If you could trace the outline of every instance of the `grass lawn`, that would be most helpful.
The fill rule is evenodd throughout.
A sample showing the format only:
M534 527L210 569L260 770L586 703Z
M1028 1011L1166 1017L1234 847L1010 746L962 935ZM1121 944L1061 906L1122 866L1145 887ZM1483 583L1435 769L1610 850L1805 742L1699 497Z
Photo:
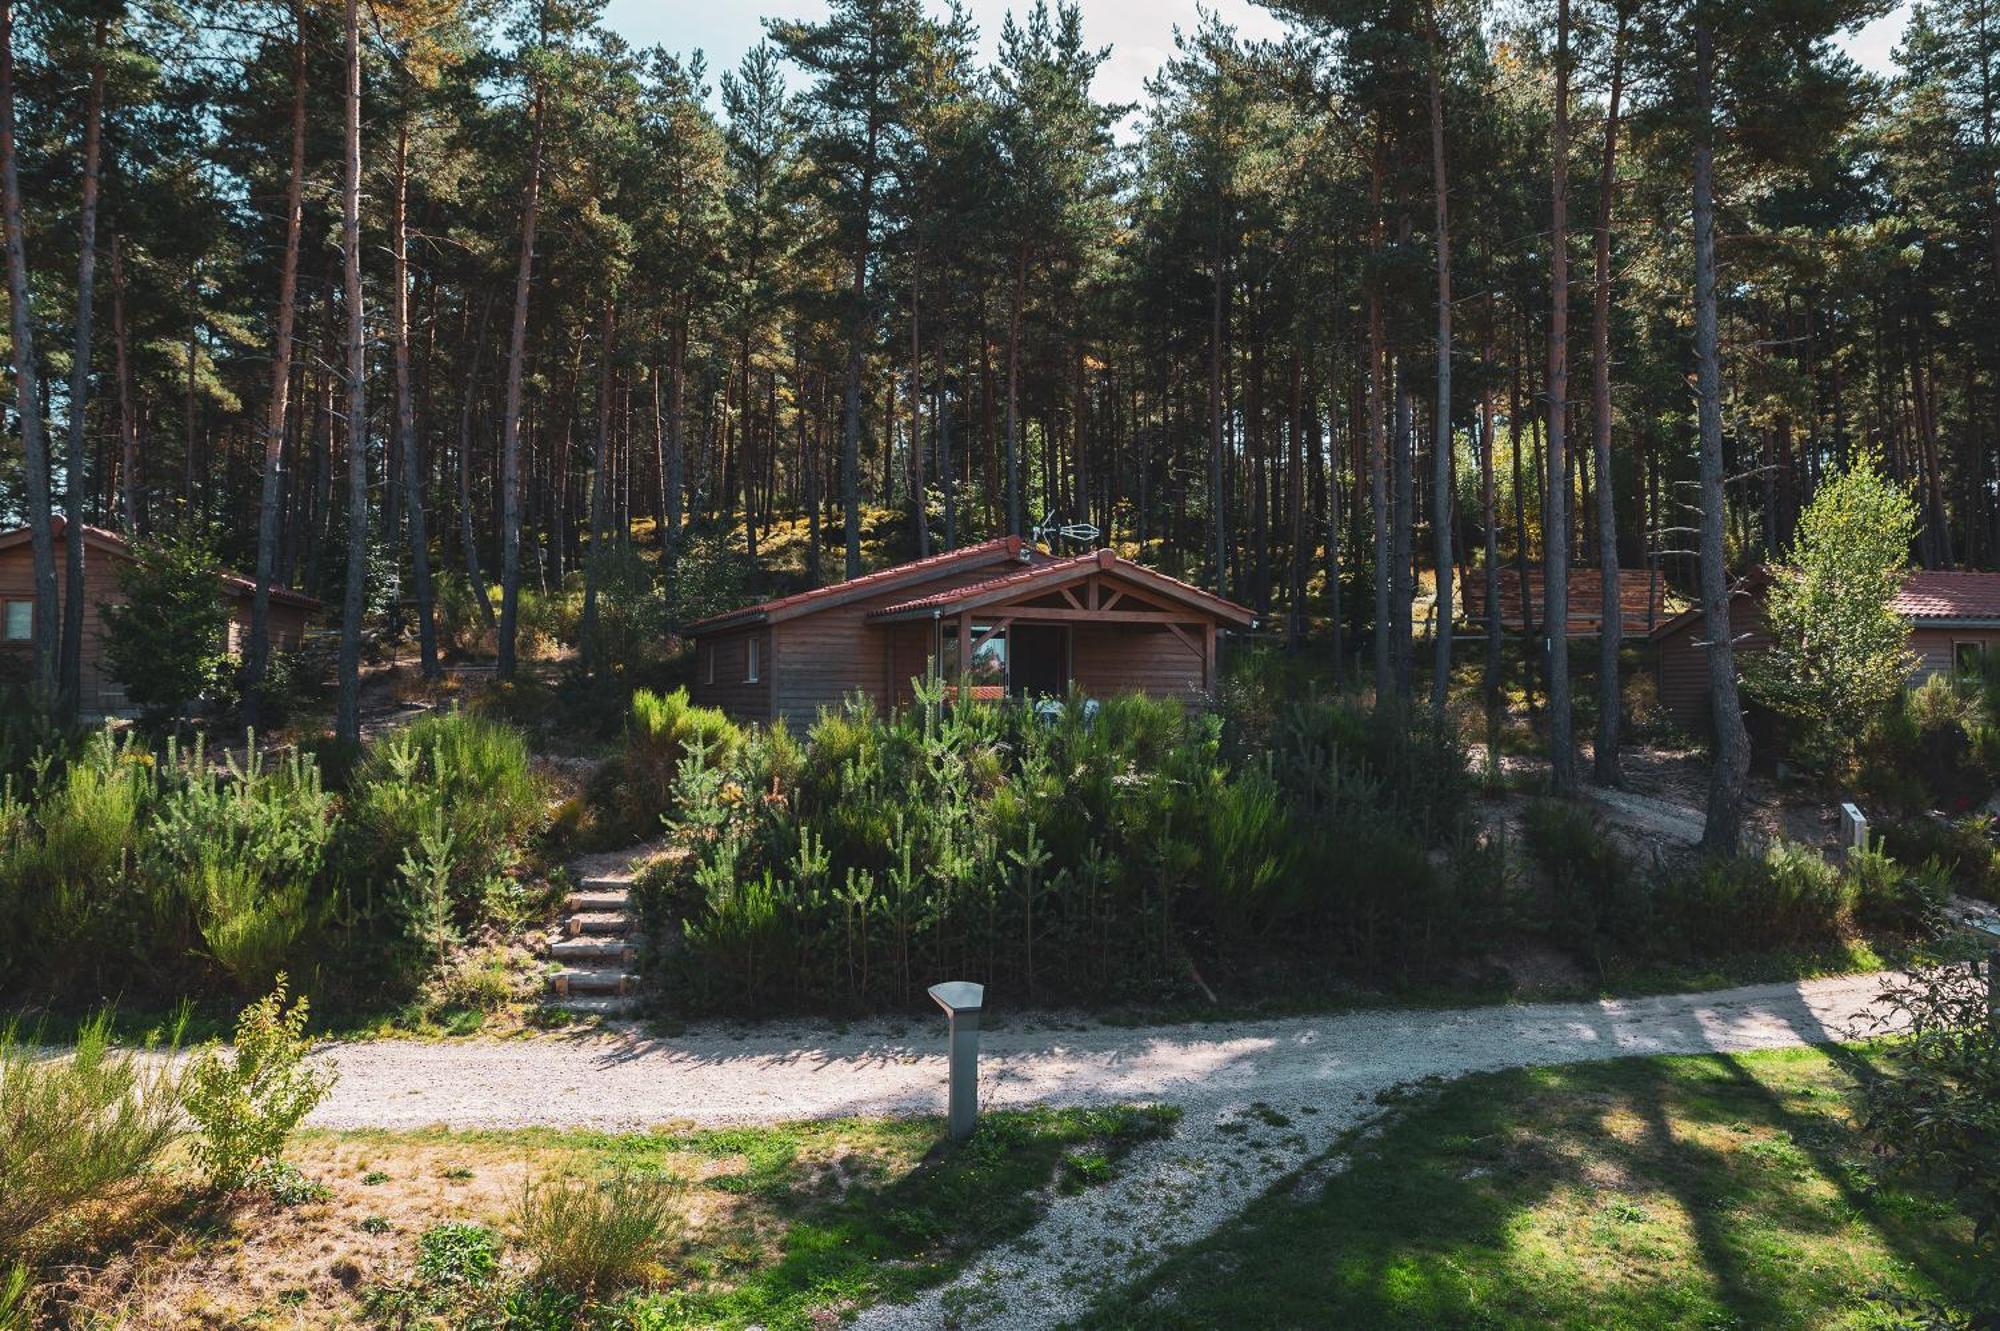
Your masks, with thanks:
M1880 1177L1856 1125L1853 1095L1872 1053L1835 1047L1745 1055L1647 1059L1473 1076L1417 1098L1380 1134L1357 1144L1350 1169L1333 1174L1325 1161L1277 1187L1249 1211L1142 1282L1104 1297L1085 1325L1098 1328L1239 1328L1608 1329L1883 1328L1908 1325L1870 1296L1882 1292L1964 1299L1972 1284L1970 1228L1942 1196Z
M1132 1146L1173 1129L1170 1110L1110 1109L991 1113L965 1149L943 1150L936 1119L855 1120L627 1135L552 1130L306 1133L295 1141L289 1157L328 1194L286 1208L264 1201L223 1216L153 1215L140 1223L137 1241L118 1241L110 1264L77 1268L59 1294L71 1324L114 1325L139 1331L196 1326L294 1328L373 1326L454 1327L469 1324L467 1308L423 1287L417 1263L421 1235L446 1222L477 1222L509 1237L509 1215L527 1179L551 1171L591 1174L656 1169L684 1180L685 1233L660 1266L654 1287L626 1299L604 1326L812 1328L836 1323L845 1311L903 1297L948 1278L981 1250L1023 1231L1055 1191L1085 1188L1109 1178ZM502 1282L528 1274L529 1258L510 1245L502 1250Z

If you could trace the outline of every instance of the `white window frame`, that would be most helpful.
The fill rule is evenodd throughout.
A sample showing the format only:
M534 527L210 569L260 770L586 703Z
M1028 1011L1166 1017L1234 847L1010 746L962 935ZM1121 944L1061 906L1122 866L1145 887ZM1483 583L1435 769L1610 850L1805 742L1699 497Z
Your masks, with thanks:
M744 682L752 684L760 682L760 641L755 635L745 638L746 648Z
M34 638L34 621L35 603L31 600L8 599L0 607L0 635L4 635L4 641L10 643L31 643ZM12 632L13 618L17 606L25 611L25 633L17 636Z
M702 647L703 659L703 683L707 685L713 685L715 681L715 661L716 651L713 643L704 643Z

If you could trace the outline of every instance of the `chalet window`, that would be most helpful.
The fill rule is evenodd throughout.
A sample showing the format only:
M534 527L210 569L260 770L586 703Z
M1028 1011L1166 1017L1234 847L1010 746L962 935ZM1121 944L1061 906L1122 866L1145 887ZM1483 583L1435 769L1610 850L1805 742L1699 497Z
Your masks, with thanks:
M744 683L758 683L760 675L760 667L759 640L753 637L746 639L746 649Z
M33 637L33 615L34 605L33 601L18 600L5 602L4 611L4 642L30 642Z
M1953 644L1954 671L1961 677L1977 677L1983 674L1986 668L1988 643L1979 641L1960 641Z
M704 644L702 648L702 657L703 679L704 684L712 685L715 681L715 647L711 644Z
M1007 628L974 623L970 631L971 647L969 674L964 682L973 686L975 697L999 697L1006 692L1009 682L1009 653ZM948 683L960 684L960 653L957 625L947 623L943 628L941 639L941 660L943 676Z

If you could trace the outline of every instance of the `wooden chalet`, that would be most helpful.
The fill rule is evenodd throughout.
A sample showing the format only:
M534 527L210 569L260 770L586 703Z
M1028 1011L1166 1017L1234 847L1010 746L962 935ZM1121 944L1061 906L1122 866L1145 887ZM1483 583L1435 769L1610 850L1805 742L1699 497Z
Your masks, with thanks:
M78 705L88 715L112 715L128 710L124 683L112 675L103 650L102 606L123 601L119 572L134 556L128 542L115 532L85 525L84 618ZM0 659L9 674L26 679L30 673L35 607L30 529L24 527L0 533ZM302 642L308 620L321 604L314 597L277 585L271 587L268 622L273 646L281 650L296 650ZM241 653L249 640L255 585L252 579L224 570L216 574L230 616L225 641L217 645L228 654ZM58 516L50 522L56 550L58 605L66 593L65 518Z
M1134 692L1195 702L1205 698L1215 686L1219 633L1254 625L1252 610L1102 550L1068 557L1051 555L1016 537L1008 537L885 569L856 579L709 618L689 627L697 652L692 697L743 720L810 723L820 712L860 693L886 709L909 702L914 681L937 669L950 686L984 698L1061 696L1073 688L1097 698Z
M2000 660L2000 572L1913 570L1907 576L1889 606L1910 625L1908 646L1914 658L1912 684L1937 675L1973 677ZM1710 708L1705 620L1698 605L1661 623L1650 639L1657 652L1658 690L1663 709L1690 730L1707 727ZM1730 607L1731 633L1738 655L1766 650L1771 644L1765 621L1765 601L1773 574L1761 567L1748 573L1733 590Z
M1620 569L1619 594L1622 633L1632 640L1647 637L1665 618L1665 583L1650 569ZM1502 566L1498 579L1500 619L1503 632L1524 632L1528 618L1523 612L1524 591L1537 632L1541 631L1546 601L1543 571L1537 563L1524 574L1515 566ZM1602 623L1602 572L1599 568L1578 566L1568 572L1568 637L1596 637ZM1484 567L1462 572L1458 579L1461 603L1459 618L1473 631L1483 630L1486 620Z

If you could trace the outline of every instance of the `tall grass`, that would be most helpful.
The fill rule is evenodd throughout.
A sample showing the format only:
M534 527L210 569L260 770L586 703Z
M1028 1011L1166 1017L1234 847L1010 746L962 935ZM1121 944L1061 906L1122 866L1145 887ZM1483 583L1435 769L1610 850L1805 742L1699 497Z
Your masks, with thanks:
M600 1179L561 1173L529 1180L512 1215L520 1246L535 1262L534 1279L567 1292L600 1299L649 1282L659 1270L667 1245L685 1226L682 1204L684 1189L679 1180L658 1171L625 1171Z
M95 1227L141 1199L159 1183L158 1165L182 1132L175 1072L163 1049L136 1051L113 1048L108 1015L85 1021L67 1052L50 1056L16 1027L0 1028L0 1271L15 1263L31 1264L87 1243Z

